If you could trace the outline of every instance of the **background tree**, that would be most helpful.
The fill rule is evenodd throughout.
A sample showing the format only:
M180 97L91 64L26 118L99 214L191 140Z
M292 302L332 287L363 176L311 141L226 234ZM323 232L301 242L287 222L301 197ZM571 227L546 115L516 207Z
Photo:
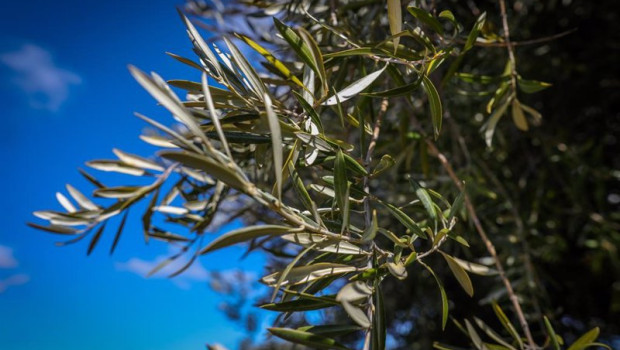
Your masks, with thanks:
M614 110L610 98L568 99L576 80L593 81L579 72L586 57L588 65L605 65L615 54L574 57L561 48L580 16L598 12L610 24L603 5L515 2L510 9L502 2L444 2L438 3L383 1L235 2L227 5L189 2L186 12L213 19L205 24L220 35L208 44L188 19L183 17L199 60L172 56L198 69L194 81L163 79L131 67L132 75L182 124L176 130L140 115L159 132L141 136L143 140L166 149L147 159L117 150L118 160L90 161L91 168L146 177L136 186L106 187L84 172L96 187L94 196L114 199L111 204L96 204L73 188L68 188L78 207L62 196L60 200L67 212L38 211L35 215L51 221L49 231L91 238L89 251L95 247L109 217L128 213L128 208L143 199L149 203L143 218L145 239L160 239L182 247L180 254L198 255L233 244L249 242L249 250L262 250L271 258L263 282L275 289L261 307L283 313L271 334L312 347L384 348L388 332L390 348L428 348L435 340L479 349L558 348L598 324L608 336L617 333L618 220L617 159L612 151L618 120L604 115ZM245 222L249 226L213 239L208 234L216 213ZM251 65L232 39L254 51L262 66ZM598 337L596 328L569 349L584 348ZM309 327L307 312L320 309L321 326ZM553 81L562 95L555 101L546 84L531 78ZM559 28L544 27L539 19L557 15ZM179 99L170 86L186 91L186 100ZM449 308L455 321L443 332ZM603 89L618 83L594 78ZM544 315L555 321L558 338ZM112 251L123 230L120 224Z

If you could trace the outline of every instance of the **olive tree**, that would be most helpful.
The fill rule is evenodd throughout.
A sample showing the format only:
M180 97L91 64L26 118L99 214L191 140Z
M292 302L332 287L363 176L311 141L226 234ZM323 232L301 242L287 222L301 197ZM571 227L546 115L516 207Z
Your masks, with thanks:
M597 345L598 327L588 331L568 346L541 310L535 291L535 270L527 253L518 256L516 268L506 269L507 257L497 252L494 243L496 236L476 210L493 194L474 172L487 169L484 150L501 150L507 139L541 123L542 114L524 102L533 100L528 96L551 86L520 74L505 1L498 0L499 31L477 7L468 15L447 6L422 1L319 1L233 2L229 4L191 2L181 14L196 57L169 56L196 69L194 78L168 80L130 65L131 74L173 118L163 123L137 113L152 129L140 139L161 149L146 157L115 149L116 160L93 160L86 164L95 170L119 173L141 178L118 186L106 186L86 171L81 173L95 187L91 197L68 185L69 197L57 195L64 211L36 211L36 217L49 221L48 225L30 224L36 228L71 237L71 242L89 238L88 254L96 247L110 218L122 216L110 251L116 249L131 207L145 201L146 209L142 216L144 239L165 241L182 249L155 268L152 274L184 255L190 256L188 264L172 275L182 274L199 256L234 245L242 245L271 257L261 281L273 291L260 307L280 314L269 333L284 340L312 348L345 349L349 348L384 349L391 319L385 318L394 302L385 290L396 289L410 279L433 281L434 287L420 283L418 293L438 295L438 303L431 306L442 329L448 325L450 312L458 312L460 304L453 302L456 291L445 286L456 282L469 297L479 293L496 316L489 318L474 309L464 320L453 318L451 323L462 332L466 344L475 349L582 349ZM240 220L244 227L216 236L212 234L216 214L228 221ZM308 325L303 314L321 309L323 322ZM526 231L519 229L514 244L527 251ZM197 23L218 34L206 40L198 31ZM475 287L471 274L484 281L486 292ZM516 275L529 279L516 288L511 278ZM433 345L439 349L456 349L438 339ZM187 13L211 19L206 22L189 20ZM484 106L471 102L486 99Z

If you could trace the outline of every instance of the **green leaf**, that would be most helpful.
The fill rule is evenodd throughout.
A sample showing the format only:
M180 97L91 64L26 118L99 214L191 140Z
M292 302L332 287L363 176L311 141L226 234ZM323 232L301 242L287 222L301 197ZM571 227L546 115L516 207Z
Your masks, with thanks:
M497 303L496 301L493 301L492 304L494 311L500 322L508 332L517 342L520 348L522 349L524 345L522 340L515 328L506 315Z
M412 83L387 90L375 92L362 93L360 94L364 96L375 97L392 97L405 96L418 89L421 84L422 80L418 79Z
M347 241L339 241L333 238L329 238L321 234L299 233L285 234L281 238L289 242L300 245L305 247L314 246L314 250L323 252L327 252L339 254L354 255L363 255L367 253L359 247Z
M288 274L294 267L303 256L307 253L314 248L315 244L310 244L307 248L298 253L296 257L287 265L283 271L279 273L278 279L273 288L274 289L271 298L271 302L275 301L276 296Z
M376 210L373 209L372 213L371 222L369 226L365 228L364 232L362 236L362 241L365 242L373 241L378 231L378 225L377 214Z
M483 26L486 20L486 12L483 12L478 18L475 23L467 38L466 42L463 48L463 53L464 53L471 49L473 46L477 38L479 33Z
M422 85L428 97L429 101L430 107L435 138L437 138L441 129L442 123L442 114L443 116L441 100L437 91L435 87L427 76L424 76L422 80Z
M120 239L126 220L128 216L129 211L127 210L120 223L111 246L109 254L111 255L113 254Z
M124 152L118 149L113 149L113 153L124 163L133 167L138 168L153 170L161 172L165 170L162 166L151 160L132 154Z
M407 278L407 271L404 265L401 263L388 262L387 265L388 270L392 275L400 280L403 280Z
M339 102L343 102L355 96L364 90L372 84L383 72L386 69L387 65L381 69L370 74L354 82L326 100L326 101L321 104L329 106L335 105Z
M431 28L436 32L441 35L443 35L443 28L440 22L435 18L428 12L418 7L411 6L406 9L421 22L425 24Z
M299 86L305 89L306 88L302 82L279 60L270 52L248 37L244 35L240 34L235 34L243 41L267 59L267 61L275 67L286 79L290 80Z
M92 252L97 244L105 228L105 223L101 225L100 225L99 229L98 229L93 237L90 242L88 248L87 252L87 256L89 256Z
M556 334L549 320L545 315L544 317L544 321L547 332L554 350L561 350L560 344L558 343L558 339Z
M69 193L80 206L86 210L95 211L99 210L100 208L94 203L79 191L72 186L68 184L67 183L66 187Z
M245 242L263 236L273 236L286 234L294 230L293 228L285 226L275 225L262 225L260 226L250 226L228 232L218 237L201 250L199 254L204 254L223 248L239 243Z
M496 270L483 265L474 263L467 261L454 257L451 258L461 267L465 270L474 274L485 276L490 276L497 275L498 272Z
M157 154L163 158L176 162L178 162L185 166L202 171L212 176L234 188L245 192L252 191L253 188L251 183L247 183L241 176L234 171L212 159L204 156L182 151L161 151Z
M266 310L280 312L292 312L309 311L322 309L335 306L341 304L334 299L328 301L326 297L322 297L321 299L315 300L306 299L302 298L294 300L277 303L271 303L260 305L259 307Z
M319 76L323 75L322 74L314 57L314 52L302 38L291 28L285 24L275 17L273 17L274 23L276 28L301 59L305 63Z
M427 265L420 260L416 260L423 266L432 274L436 281L438 285L440 291L442 307L442 330L444 330L447 323L449 309L448 300L443 284L432 269Z
M528 129L528 124L524 114L523 109L522 109L519 101L515 98L512 102L512 115L513 121L517 128L523 131L527 131Z
M187 28L190 39L194 45L197 50L201 53L201 58L214 67L217 72L211 72L220 75L221 68L218 61L216 57L212 51L198 32L195 27L187 17L179 9L179 14Z
M227 140L222 128L219 118L218 113L216 112L208 83L207 75L203 73L201 81L202 85L202 89L205 99L206 107L208 108L211 119L214 126L218 135L219 139L223 146L226 154L231 162L233 158L231 154Z
M276 179L276 193L278 200L281 200L282 190L282 172L283 166L282 151L282 139L279 121L272 107L271 99L267 93L264 94L264 99L268 122L271 133L274 163L274 167Z
M378 283L373 294L374 307L374 311L372 329L372 350L385 350L386 334L386 313L384 301L383 297L383 293Z
M598 337L601 330L597 327L595 327L578 338L567 350L580 350L584 349L588 347L594 343Z
M474 320L479 327L481 329L490 337L500 344L502 345L502 349L515 350L517 349L507 342L498 334L496 332L480 319L474 316Z
M394 35L402 31L402 11L401 0L387 0L388 19L391 35ZM394 47L396 51L399 43L400 38L396 37L394 40Z
M250 86L255 93L257 97L261 98L263 96L268 93L262 81L254 69L246 59L239 49L229 39L224 36L223 38L231 54L234 61L237 66L249 81Z
M187 126L194 136L200 139L206 145L210 145L210 142L200 127L196 120L191 114L180 102L170 89L165 89L150 77L136 67L130 65L129 68L131 74L142 87L146 90L160 103Z
M134 167L126 164L120 161L112 160L95 160L86 162L86 165L94 169L102 171L111 172L115 172L120 173L137 176L143 176L145 173L144 169Z
M293 285L305 283L331 276L343 274L360 270L354 266L332 263L316 263L309 265L301 266L292 268L285 279L282 283L282 286ZM261 281L267 285L273 287L277 281L280 275L280 271L269 275L262 278Z
M348 197L347 192L348 184L346 168L346 165L343 152L339 149L336 154L336 157L334 165L334 189L338 206L342 211L345 206L345 201L348 201ZM341 212L342 216L344 217L346 213Z
M421 187L419 183L410 176L409 176L409 181L414 190L416 195L420 200L430 217L435 221L437 217L433 202L428 192L425 188Z
M354 304L365 300L373 294L372 289L364 282L356 281L347 284L341 288L336 297L336 300L340 302L345 310L354 321L363 328L370 328L371 322L366 312L361 308Z
M293 91L294 96L295 96L302 108L310 118L312 122L316 125L319 130L320 133L323 133L323 126L321 120L319 116L315 110L300 94L295 91Z
M312 58L316 67L316 72L320 81L322 82L323 95L327 93L328 89L328 85L327 76L324 64L323 56L321 51L317 43L311 34L303 27L299 27L297 31L299 36L301 37L305 45L309 48L312 55Z
M552 86L552 84L540 81L532 80L528 80L522 79L518 76L517 82L519 89L525 93L535 93L548 88L548 87Z
M308 332L286 328L268 328L269 332L278 337L287 341L308 346L312 348L327 349L347 350L349 349L340 344L333 339Z
M303 326L298 328L298 330L303 331L309 332L309 333L325 335L330 336L337 336L347 334L358 331L362 330L362 328L356 325L348 325L328 324L330 325L307 326Z
M460 264L455 261L453 257L445 253L441 252L442 256L444 257L447 262L450 269L457 280L462 287L469 296L472 297L474 293L473 286L469 276Z
M413 234L415 234L421 237L426 239L427 237L426 233L424 233L416 223L407 215L399 209L391 204L383 202L379 202L386 207L391 214Z
M493 137L497 124L499 120L504 114L507 108L511 101L511 98L509 98L499 107L493 112L486 123L483 127L485 139L485 141L488 147L491 147Z
M463 205L466 193L466 184L463 184L463 188L452 204L447 218L448 220L449 221L457 215L457 214L461 209Z
M129 198L133 197L138 196L143 193L143 191L148 187L136 186L120 186L118 187L112 187L97 189L93 192L94 196L106 198L113 198L120 199Z
M486 350L486 348L480 337L473 326L469 321L470 320L465 320L466 328L468 334L470 339L474 345L476 349L481 350Z
M67 234L71 235L79 233L80 232L76 229L70 227L57 225L53 225L45 226L33 223L27 223L27 225L33 228L53 233L62 234Z

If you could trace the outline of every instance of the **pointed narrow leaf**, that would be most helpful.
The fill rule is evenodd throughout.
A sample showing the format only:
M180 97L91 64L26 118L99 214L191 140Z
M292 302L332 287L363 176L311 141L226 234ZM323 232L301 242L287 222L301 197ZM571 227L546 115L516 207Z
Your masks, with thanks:
M477 38L479 33L483 26L486 20L486 12L483 12L478 18L469 34L466 42L463 48L463 53L466 52L472 48Z
M549 320L545 315L544 318L545 327L547 331L549 338L554 350L561 350L560 344L559 344L557 336Z
M339 92L327 99L327 100L321 104L329 106L335 105L339 102L341 103L355 96L364 90L372 84L383 72L387 66L386 66L381 69L370 74L354 82Z
M278 337L287 341L308 346L312 348L321 349L326 349L347 350L349 349L330 338L308 332L286 328L268 328L269 332Z
M411 231L411 233L419 236L426 239L427 237L426 233L424 233L416 223L406 214L396 207L391 204L383 202L379 202L385 206L392 215L407 228Z
M401 0L387 0L388 18L391 35L394 35L402 31L402 13ZM394 39L394 43L395 51L398 46L400 38L396 37Z
M165 171L164 167L148 159L132 154L127 153L115 148L113 151L116 156L124 163L131 166L138 168L153 170L158 171Z
M431 114L434 133L436 139L442 127L442 118L443 114L441 100L437 91L435 87L428 77L424 75L422 82L422 86L426 93L429 101Z
M264 98L265 106L267 113L267 117L271 134L274 163L274 167L276 178L276 194L278 199L281 200L282 190L282 173L283 165L282 152L283 152L281 131L279 121L272 107L271 99L267 93L265 93Z
M434 220L437 218L436 212L434 206L434 204L427 190L424 188L415 180L409 175L409 181L414 190L416 195L420 200L430 217Z
M279 60L271 53L267 50L254 41L248 37L243 35L237 34L238 37L244 41L244 42L266 58L268 62L272 64L280 73L286 77L286 79L290 80L299 86L305 88L304 84Z
M66 196L59 192L56 192L56 197L58 201L65 210L70 213L76 212L77 210L75 207Z
M97 244L105 228L105 223L101 225L91 240L87 251L87 256L89 256L92 252Z
M211 118L212 122L216 129L219 139L223 146L226 154L231 161L233 160L226 137L221 126L218 114L215 109L210 91L206 74L203 73L201 81L202 85L202 89L205 97L206 107L208 108Z
M526 119L522 108L520 103L517 99L513 99L512 104L512 115L513 121L517 128L523 131L527 131L528 129L528 124Z
M358 271L359 269L353 266L333 263L317 263L309 265L296 267L292 268L286 278L282 283L283 286L290 285L300 284L331 276L343 274L345 273ZM274 286L277 281L280 274L278 271L277 273L271 274L262 278L260 281L270 286Z
M221 164L212 159L199 155L183 151L161 151L157 154L163 158L183 164L183 165L194 169L201 170L234 188L246 192L251 190L251 184L248 183L238 174L224 165Z
M115 236L112 244L110 250L109 254L112 255L114 252L119 241L125 224L129 211L130 210L127 210L120 223Z
M286 226L272 225L263 225L261 226L254 226L246 227L228 232L225 234L221 235L200 251L200 254L204 254L239 243L245 242L255 238L268 235L270 236L281 235L293 231L294 229Z
M414 6L410 6L406 9L421 22L425 24L431 28L436 32L441 35L444 33L443 28L440 22L428 12L420 8Z
M469 296L473 296L474 292L473 286L470 278L466 271L461 267L461 265L456 262L453 257L442 252L442 255L445 259L450 269L457 280L462 287Z
M79 205L83 208L87 210L95 211L100 209L99 207L79 191L72 186L68 184L67 183L66 187L69 193Z
M593 343L595 342L599 335L600 331L599 327L595 327L578 338L567 350L582 350L588 347Z
M445 329L446 324L447 324L449 308L448 302L447 295L443 286L443 284L432 269L427 265L419 260L418 260L433 276L435 279L439 287L441 297L442 307L442 329Z
M516 330L514 326L510 321L506 315L497 303L497 302L493 301L492 305L495 313L498 318L500 322L508 332L518 344L521 349L524 347L523 342L520 336Z

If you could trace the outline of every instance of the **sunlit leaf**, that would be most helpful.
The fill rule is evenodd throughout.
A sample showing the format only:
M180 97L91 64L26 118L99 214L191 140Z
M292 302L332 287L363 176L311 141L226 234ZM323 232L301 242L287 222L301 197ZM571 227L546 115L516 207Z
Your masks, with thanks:
M349 349L330 338L312 333L288 328L268 328L269 332L278 337L291 342L308 346L313 348L324 349L328 349L347 350Z
M239 243L246 242L252 239L268 235L271 236L282 235L290 232L293 230L291 227L275 225L263 225L259 226L251 226L242 228L228 232L218 237L200 251L200 254L204 254Z
M386 67L386 66L379 70L369 74L362 78L354 82L348 86L326 100L323 104L328 106L335 105L339 102L341 103L357 95L368 87L382 74Z

